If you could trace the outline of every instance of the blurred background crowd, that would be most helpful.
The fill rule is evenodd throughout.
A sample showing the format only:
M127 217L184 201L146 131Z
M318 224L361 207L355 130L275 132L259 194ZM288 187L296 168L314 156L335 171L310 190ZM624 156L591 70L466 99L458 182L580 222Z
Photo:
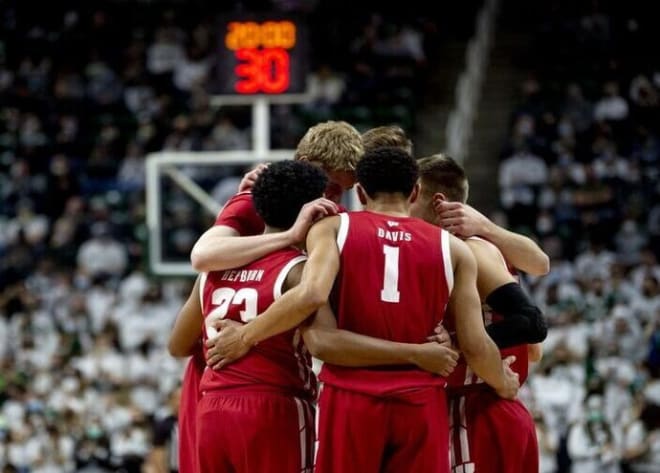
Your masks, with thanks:
M183 363L168 356L164 347L175 315L191 289L191 279L163 279L149 273L146 262L144 159L152 151L242 150L252 147L249 108L213 108L204 87L211 70L215 44L213 15L205 2L71 2L65 7L0 1L0 420L0 466L3 472L40 473L79 471L155 471L155 453L169 441ZM652 22L632 8L594 2L549 2L523 15L525 29L534 39L525 55L515 59L529 72L521 84L501 151L493 155L499 187L499 207L490 216L507 227L534 236L553 260L549 276L523 279L551 326L543 358L520 393L537 420L543 472L660 472L660 64ZM326 119L345 119L360 129L396 122L413 136L424 124L416 118L438 42L468 35L479 1L467 2L450 16L395 8L375 15L370 1L347 16L348 2L238 1L244 9L276 8L304 13L309 19L313 54L308 86L313 98L309 104L272 106L272 148L293 148L308 126ZM170 255L186 257L195 238L213 222L172 189L165 207L176 227L168 240ZM203 185L221 200L231 195L242 167L207 176Z

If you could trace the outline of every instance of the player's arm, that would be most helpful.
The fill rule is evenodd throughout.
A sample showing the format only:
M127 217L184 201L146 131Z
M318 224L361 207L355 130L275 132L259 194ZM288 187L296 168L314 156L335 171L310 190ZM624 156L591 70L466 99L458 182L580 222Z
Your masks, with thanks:
M199 290L199 277L198 277L188 298L180 310L172 329L168 343L168 350L171 355L177 357L186 357L191 355L197 350L201 348L200 343L202 332L203 318Z
M301 328L305 345L313 356L325 362L340 366L355 367L362 367L388 365L408 365L413 364L424 370L445 376L449 375L457 364L458 353L448 346L435 342L430 342L418 344L396 342L372 337L337 328L335 317L330 306L327 304L318 310L311 322Z
M339 269L339 252L336 242L336 234L339 220L336 216L319 221L313 225L307 236L308 259L303 270L300 284L285 293L265 311L249 323L239 327L223 327L221 322L221 330L218 336L219 355L221 359L216 366L220 368L245 355L251 347L263 340L296 327L312 314L325 304Z
M481 300L487 302L492 309L505 318L501 321L491 324L485 329L500 349L522 344L543 342L547 335L547 328L543 315L539 309L507 270L502 261L500 253L490 243L480 240L471 239L465 241L475 257L477 264L477 287Z
M537 244L529 237L509 231L499 226L469 205L458 202L450 202L437 199L434 203L440 226L451 231L455 235L461 238L467 238L471 236L480 236L492 242L502 253L507 261L520 270L529 274L541 276L548 273L550 268L549 258Z
M475 373L495 389L501 397L514 398L519 386L518 375L514 373L501 360L499 351L496 345L487 334L483 323L480 298L477 289L477 265L474 257L465 243L452 236L450 240L450 248L454 272L454 285L447 308L450 315L454 318L459 347L469 365Z
M233 209L223 209L220 219L225 212L231 212L235 215L229 225L217 225L207 230L196 242L191 252L191 262L194 269L199 272L228 269L243 266L275 251L304 241L305 237L310 226L318 219L325 216L337 214L337 205L325 198L321 198L305 204L302 208L293 226L286 231L248 236L239 236L248 234L247 230L241 231L236 229L249 228L245 223L235 221L242 217ZM254 218L254 209L246 206L244 215L250 215Z
M286 232L281 232L248 236L241 236L233 227L218 225L210 228L202 234L193 247L190 258L193 268L199 272L204 272L241 267L272 252L293 244Z

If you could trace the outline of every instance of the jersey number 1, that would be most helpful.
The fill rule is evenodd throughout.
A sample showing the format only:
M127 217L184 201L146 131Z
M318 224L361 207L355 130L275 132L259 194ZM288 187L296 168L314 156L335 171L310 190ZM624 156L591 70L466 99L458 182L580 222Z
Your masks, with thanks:
M400 293L398 289L399 269L399 247L384 245L383 250L385 256L384 267L384 274L383 287L381 291L381 300L385 302L398 303L400 300Z

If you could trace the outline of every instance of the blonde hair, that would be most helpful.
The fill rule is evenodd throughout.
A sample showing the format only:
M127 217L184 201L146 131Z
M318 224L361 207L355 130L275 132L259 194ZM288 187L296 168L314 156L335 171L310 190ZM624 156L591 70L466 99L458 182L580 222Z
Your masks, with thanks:
M413 146L412 142L401 127L396 125L387 125L369 129L362 134L363 144L366 152L371 151L377 148L386 147L396 147L406 152L411 155L413 154Z
M298 144L295 154L294 159L299 160L305 160L319 164L328 171L354 171L357 164L364 154L364 149L360 133L351 125L344 121L326 121L313 126L307 131Z

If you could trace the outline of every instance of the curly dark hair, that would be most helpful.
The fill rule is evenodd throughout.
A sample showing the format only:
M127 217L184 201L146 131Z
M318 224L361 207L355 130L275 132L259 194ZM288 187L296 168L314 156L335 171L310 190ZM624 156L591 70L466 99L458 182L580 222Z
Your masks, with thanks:
M400 148L394 147L382 147L368 151L356 167L357 180L372 199L379 193L401 193L406 197L410 195L418 179L418 167L414 158L408 153Z
M257 211L267 225L274 228L287 229L291 227L303 205L308 202L322 196L327 184L327 176L319 167L304 161L287 160L270 164L258 177L252 190L254 204Z

